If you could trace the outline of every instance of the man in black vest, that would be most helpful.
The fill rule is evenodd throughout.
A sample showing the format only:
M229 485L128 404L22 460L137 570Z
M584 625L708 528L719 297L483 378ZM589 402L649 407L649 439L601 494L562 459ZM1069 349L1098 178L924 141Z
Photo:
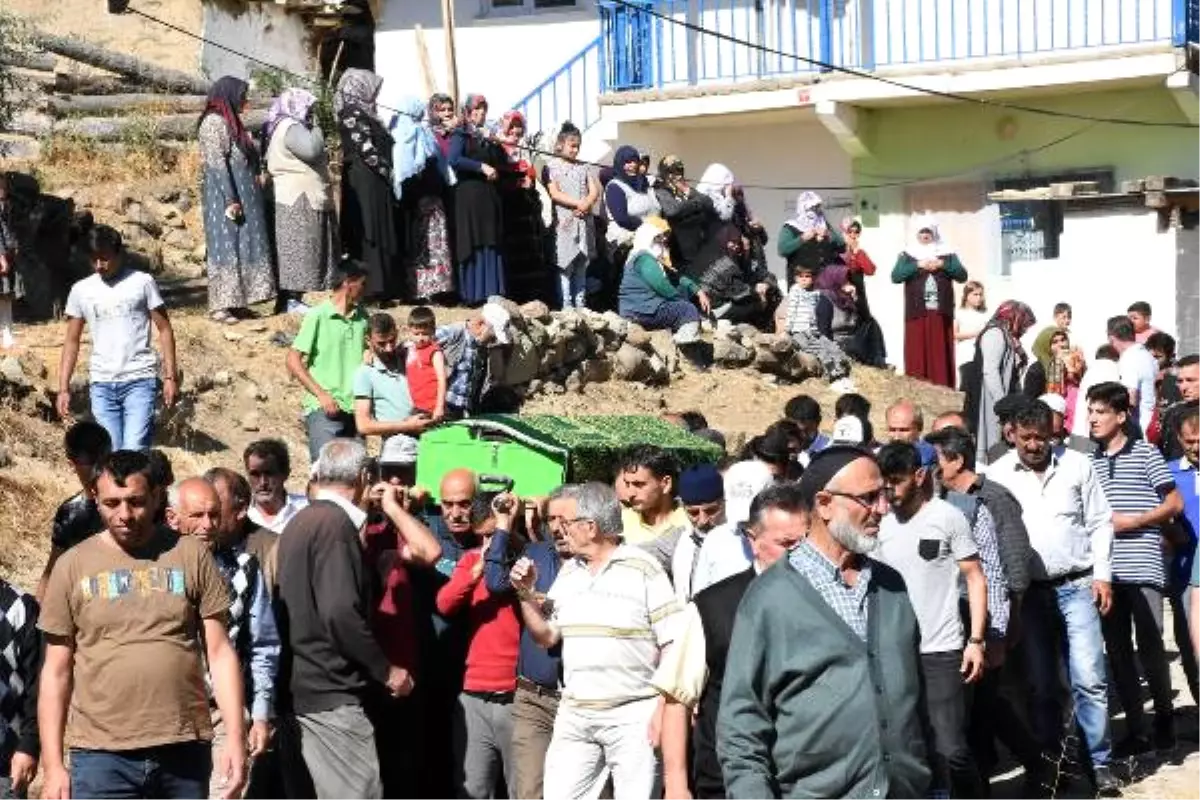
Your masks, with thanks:
M750 515L741 532L749 540L754 557L754 566L716 583L699 592L685 610L686 627L675 647L668 651L653 680L665 699L661 743L664 765L665 797L723 798L727 796L716 752L716 725L725 663L739 602L753 579L805 536L808 526L808 511L796 484L778 484L761 491L751 502ZM698 710L690 760L688 752L689 732L694 708Z

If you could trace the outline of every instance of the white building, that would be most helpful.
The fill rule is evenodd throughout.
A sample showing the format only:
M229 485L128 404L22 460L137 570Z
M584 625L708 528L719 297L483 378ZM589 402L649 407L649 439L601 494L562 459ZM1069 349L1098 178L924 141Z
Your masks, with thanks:
M695 177L713 160L727 164L746 187L751 206L772 232L789 217L796 192L809 187L823 194L832 219L852 212L864 219L864 245L881 270L867 288L888 339L890 362L902 363L902 293L887 277L897 254L913 236L912 219L925 211L935 214L972 275L987 284L991 305L1007 297L1022 297L1048 323L1054 302L1068 300L1076 309L1075 332L1088 352L1103 341L1103 321L1137 299L1151 302L1157 327L1181 333L1180 352L1200 350L1195 192L1171 201L1183 207L1173 214L1149 209L1142 195L1000 204L987 200L994 190L1094 179L1103 195L1118 194L1123 182L1151 176L1199 177L1197 79L1187 68L1185 43L1197 41L1195 0L608 0L454 0L459 90L488 95L494 115L514 105L526 113L532 130L551 130L568 118L586 130L583 157L605 161L617 144L630 143L655 157L676 153ZM383 0L376 40L378 72L417 95L446 88L445 40L438 0ZM1098 116L1155 123L1138 125L1097 122Z

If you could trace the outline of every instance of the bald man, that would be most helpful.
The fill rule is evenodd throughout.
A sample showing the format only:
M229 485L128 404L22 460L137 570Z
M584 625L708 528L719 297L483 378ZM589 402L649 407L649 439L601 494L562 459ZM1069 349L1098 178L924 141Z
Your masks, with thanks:
M214 488L201 478L190 478L173 485L168 492L169 505L166 514L166 520L169 527L182 535L199 537L207 544L211 544L219 528L221 515L220 500Z
M924 425L923 414L920 408L908 399L900 399L889 407L886 412L887 434L887 441L900 441L914 444L920 439Z
M417 763L424 764L420 795L431 797L454 797L458 791L454 777L460 768L448 743L454 740L453 726L457 717L457 699L462 689L467 645L467 628L465 615L442 616L436 609L436 593L447 582L465 553L479 545L473 510L478 489L477 475L469 469L456 469L444 474L439 486L440 506L426 515L424 521L441 547L441 556L433 569L411 570L415 593L421 598L416 606L432 618L432 625L418 626L433 630L433 641L421 643L421 673L425 694L423 738L428 744Z

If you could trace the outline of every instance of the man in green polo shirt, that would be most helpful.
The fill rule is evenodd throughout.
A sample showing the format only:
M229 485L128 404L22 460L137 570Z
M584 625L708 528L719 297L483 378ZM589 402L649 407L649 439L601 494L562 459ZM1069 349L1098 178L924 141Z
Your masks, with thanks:
M363 359L369 317L359 303L365 291L367 276L365 268L357 261L343 259L332 280L333 293L329 300L311 309L306 315L287 357L288 371L307 389L302 403L307 431L310 459L315 462L323 445L336 438L358 438L354 417L354 376Z

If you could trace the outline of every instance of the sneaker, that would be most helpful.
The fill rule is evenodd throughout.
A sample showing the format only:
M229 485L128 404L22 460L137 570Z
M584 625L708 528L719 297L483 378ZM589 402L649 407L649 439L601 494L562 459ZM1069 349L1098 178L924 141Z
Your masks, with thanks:
M306 314L311 309L308 305L298 300L292 299L288 299L285 309L287 314L302 315Z
M1122 786L1120 782L1107 765L1099 765L1095 766L1093 774L1094 778L1095 789L1098 796L1111 797L1120 797Z

